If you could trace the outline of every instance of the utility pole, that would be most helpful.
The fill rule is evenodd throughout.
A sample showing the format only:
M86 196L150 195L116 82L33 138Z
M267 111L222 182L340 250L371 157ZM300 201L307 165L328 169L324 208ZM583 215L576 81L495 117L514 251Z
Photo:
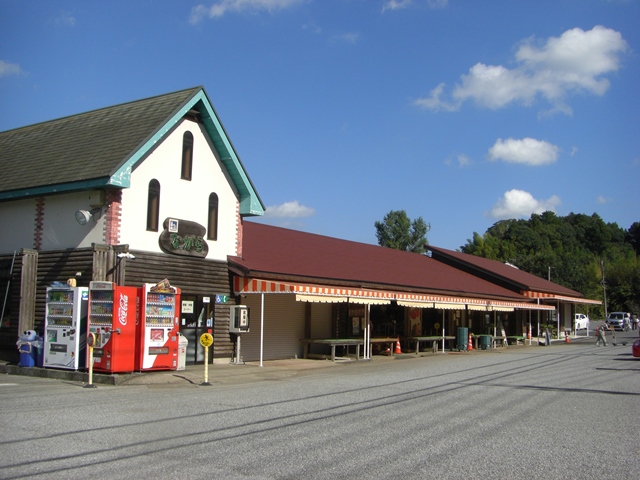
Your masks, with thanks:
M608 316L607 308L606 289L606 285L604 269L604 260L601 258L600 262L602 275L602 282L601 282L603 290L604 303L605 315L605 320Z

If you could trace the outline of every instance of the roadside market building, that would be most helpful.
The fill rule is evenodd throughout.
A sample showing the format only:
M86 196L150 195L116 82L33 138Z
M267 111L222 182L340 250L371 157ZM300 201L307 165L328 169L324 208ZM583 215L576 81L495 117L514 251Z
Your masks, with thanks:
M81 287L93 280L112 281L120 285L139 286L166 278L183 292L177 329L189 339L188 363L202 363L205 359L196 339L204 332L213 333L214 343L208 361L227 362L237 355L238 336L229 332L230 306L243 303L251 308L251 331L242 334L242 360L289 358L303 355L307 345L314 354L327 354L328 345L304 343L309 339L368 338L383 351L390 340L453 335L458 327L477 334L493 332L500 326L508 336L523 336L535 311L547 315L562 303L582 297L550 282L542 284L504 274L501 264L465 263L443 249L432 248L432 257L265 225L246 219L263 214L265 207L203 87L197 87L6 131L0 134L0 220L5 227L0 232L0 291L3 295L0 351L16 357L16 341L21 331L32 329L43 333L46 286L72 278ZM559 295L551 300L536 295Z

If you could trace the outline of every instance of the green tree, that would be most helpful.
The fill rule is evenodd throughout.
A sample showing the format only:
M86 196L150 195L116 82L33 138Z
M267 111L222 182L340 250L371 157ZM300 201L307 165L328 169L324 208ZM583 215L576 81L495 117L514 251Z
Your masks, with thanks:
M638 249L640 245L640 222L633 223L627 232L615 223L606 223L595 212L592 216L571 213L562 218L551 212L532 214L529 220L502 220L489 227L484 235L474 232L473 238L460 248L463 252L514 264L523 270L543 278L551 274L552 281L582 293L589 298L602 298L602 273L600 267L601 259L605 265L608 311L617 310L639 313L640 307L640 266L638 262Z
M640 255L640 222L634 222L631 226L628 231L627 237L629 242L634 249L636 253L636 255Z
M431 226L425 222L421 216L416 219L411 221L404 210L395 211L391 210L384 218L382 222L375 221L376 235L379 245L385 247L417 253L425 253L425 245L429 243L426 236Z

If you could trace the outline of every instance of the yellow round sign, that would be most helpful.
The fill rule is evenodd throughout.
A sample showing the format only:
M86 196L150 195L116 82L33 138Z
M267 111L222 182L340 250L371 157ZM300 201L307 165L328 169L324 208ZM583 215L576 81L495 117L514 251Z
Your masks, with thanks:
M208 347L212 345L213 343L213 337L212 335L208 333L203 333L200 338L200 342L203 347Z

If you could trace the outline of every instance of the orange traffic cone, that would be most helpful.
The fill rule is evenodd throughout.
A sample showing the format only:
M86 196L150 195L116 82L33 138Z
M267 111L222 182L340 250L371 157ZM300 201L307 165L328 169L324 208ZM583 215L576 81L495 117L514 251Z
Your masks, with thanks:
M400 343L399 338L398 338L395 345L394 354L402 354L401 347Z
M568 333L569 332L565 331L565 343L570 343L570 339L569 338Z
M473 351L474 350L472 342L472 338L471 334L469 334L468 339L468 346L467 350L469 351Z

